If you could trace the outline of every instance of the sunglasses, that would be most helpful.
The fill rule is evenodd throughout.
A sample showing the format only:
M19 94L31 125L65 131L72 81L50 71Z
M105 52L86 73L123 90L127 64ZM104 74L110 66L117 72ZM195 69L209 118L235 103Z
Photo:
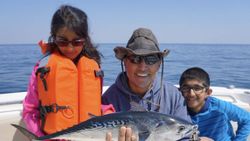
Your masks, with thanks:
M189 86L185 85L181 87L180 86L180 91L184 94L190 93L190 89L191 90L196 94L198 95L203 93L205 91L203 90L207 88L199 85Z
M157 54L153 54L151 55L143 56L137 55L133 55L127 56L127 58L131 63L135 64L139 64L143 61L141 60L144 60L145 64L150 65L152 65L156 63L161 60L161 57Z
M57 45L60 47L67 47L71 42L71 45L75 47L82 46L84 45L85 41L86 40L80 39L75 39L71 41L70 41L63 39L55 39L54 41L56 44Z

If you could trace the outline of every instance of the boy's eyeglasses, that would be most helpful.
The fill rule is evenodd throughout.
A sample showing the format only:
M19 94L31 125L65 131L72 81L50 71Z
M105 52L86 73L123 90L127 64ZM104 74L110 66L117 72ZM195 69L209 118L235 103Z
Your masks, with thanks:
M160 56L157 54L153 54L151 55L142 56L138 55L133 55L127 56L127 59L132 63L136 64L140 64L142 61L143 59L144 61L147 65L152 65L156 63L161 60Z
M84 45L85 41L86 40L80 39L75 39L71 41L66 40L62 39L55 39L54 42L60 47L67 47L71 42L71 45L75 47L82 46Z
M184 86L180 87L180 91L184 94L190 93L191 88L192 89L194 93L198 95L203 93L205 91L203 90L207 88L205 87L197 85L193 85L195 86Z

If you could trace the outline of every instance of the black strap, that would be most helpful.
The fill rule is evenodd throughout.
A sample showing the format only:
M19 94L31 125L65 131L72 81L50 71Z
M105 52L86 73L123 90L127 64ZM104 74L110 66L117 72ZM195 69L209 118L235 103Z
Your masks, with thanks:
M47 85L47 83L44 77L49 71L50 73L50 68L48 67L40 67L42 68L38 68L36 72L36 74L37 76L39 72L40 74L40 79L42 80L45 91L47 91L48 90Z
M46 114L49 113L53 112L54 113L59 112L57 111L67 109L70 107L68 106L60 106L55 103L51 105L40 106L42 111L41 112Z
M95 77L104 77L104 72L101 70L95 70L94 73L95 73Z
M68 106L60 106L55 103L51 105L47 105L43 106L40 104L39 108L41 121L41 129L43 130L44 128L46 116L47 114L52 112L55 113L59 111L60 110L68 109L70 107Z
M41 106L41 100L39 103L39 112L40 110L39 114L40 112L41 126L41 130L44 131L45 119L46 114L45 111L47 110L43 109L43 106Z

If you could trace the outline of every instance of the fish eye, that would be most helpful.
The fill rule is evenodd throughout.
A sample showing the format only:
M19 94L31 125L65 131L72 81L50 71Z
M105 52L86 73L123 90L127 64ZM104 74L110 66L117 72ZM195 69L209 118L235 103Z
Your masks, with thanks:
M178 133L183 132L181 131L185 130L185 126L179 126Z

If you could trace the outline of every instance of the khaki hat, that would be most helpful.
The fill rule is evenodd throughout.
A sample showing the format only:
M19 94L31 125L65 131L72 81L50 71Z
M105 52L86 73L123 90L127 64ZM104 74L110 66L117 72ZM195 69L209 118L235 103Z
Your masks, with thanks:
M115 56L120 60L124 59L127 55L128 54L145 55L158 53L159 54L163 57L167 56L169 52L168 48L161 52L159 48L159 45L157 40L151 30L144 28L137 28L133 33L127 44L126 48L124 47L118 46L114 48Z

